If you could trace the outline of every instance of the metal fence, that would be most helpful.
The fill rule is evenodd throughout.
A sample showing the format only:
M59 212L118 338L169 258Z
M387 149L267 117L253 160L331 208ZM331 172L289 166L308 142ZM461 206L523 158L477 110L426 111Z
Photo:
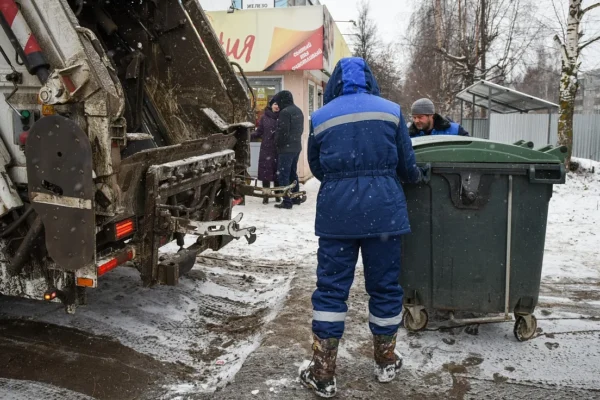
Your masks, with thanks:
M553 114L550 119L550 133L548 129L549 116L545 114L491 114L491 125L488 138L487 120L475 120L472 136L507 143L513 143L520 140L532 141L536 148L549 144L557 144L557 132L558 114ZM574 115L574 133L573 156L600 161L600 115L596 114L586 115ZM462 126L471 133L471 120L464 119Z
M467 130L471 136L484 139L487 139L488 131L488 119L475 119L473 123L470 119L464 119L461 124L465 130Z

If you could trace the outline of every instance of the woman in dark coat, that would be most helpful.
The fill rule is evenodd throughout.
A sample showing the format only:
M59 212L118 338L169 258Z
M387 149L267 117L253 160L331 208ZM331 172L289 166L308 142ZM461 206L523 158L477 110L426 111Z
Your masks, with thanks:
M275 139L275 133L279 111L278 105L271 100L259 122L258 127L252 135L252 139L262 139L259 156L258 173L258 179L260 179L264 188L269 188L272 181L277 187L277 165L278 161L277 154L277 149ZM268 198L264 198L263 204L268 204ZM275 201L281 201L278 197Z

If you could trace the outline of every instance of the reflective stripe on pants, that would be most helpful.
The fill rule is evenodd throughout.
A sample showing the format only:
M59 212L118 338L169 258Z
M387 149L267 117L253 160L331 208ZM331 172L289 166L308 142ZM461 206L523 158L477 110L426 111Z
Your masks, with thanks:
M400 314L394 317L388 318L381 318L377 317L372 314L369 314L369 322L380 327L398 326L400 323L402 319L402 315Z
M348 310L346 302L353 282L355 267L360 249L363 257L366 290L370 296L369 305L369 326L374 335L393 335L397 330L401 320L403 290L399 284L401 245L401 236L393 236L386 239L377 238L341 240L320 238L319 242L317 276L317 288L312 296L313 312L313 332L322 339L342 337L345 326L345 316Z
M344 312L331 312L319 311L313 310L313 320L317 321L330 322L343 322L345 321L346 313Z

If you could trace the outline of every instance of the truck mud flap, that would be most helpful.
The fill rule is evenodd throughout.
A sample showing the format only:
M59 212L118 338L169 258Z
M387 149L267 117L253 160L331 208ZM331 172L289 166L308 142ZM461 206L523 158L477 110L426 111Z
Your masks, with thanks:
M32 206L44 224L46 248L51 257L61 270L74 271L95 263L95 216L93 206L94 191L92 165L92 149L88 138L82 129L74 122L66 118L55 115L42 118L34 124L29 133L26 144L28 185L30 199Z

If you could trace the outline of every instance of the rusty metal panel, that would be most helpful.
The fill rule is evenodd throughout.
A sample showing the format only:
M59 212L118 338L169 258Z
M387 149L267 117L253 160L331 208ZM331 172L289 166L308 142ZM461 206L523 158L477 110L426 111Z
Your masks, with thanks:
M186 208L178 205L172 206L168 204L168 199L179 193L185 192L193 188L198 189L203 185L211 182L215 185L225 179L233 179L233 151L229 150L205 156L191 157L187 159L150 166L145 174L146 196L144 218L140 234L134 241L141 242L140 251L140 271L144 285L151 285L166 279L164 275L167 270L158 268L158 249L163 244L160 239L170 237L175 231L171 225L171 219L170 209ZM205 210L204 220L210 220L215 218L210 211L214 201L214 193L207 205L199 204L196 208ZM218 215L223 215L223 203ZM178 272L168 269L172 273Z
M132 54L142 53L146 65L144 83L146 93L160 115L161 122L167 129L165 141L170 145L207 136L215 132L212 125L202 111L203 108L212 108L228 123L252 121L249 98L246 90L239 81L206 16L197 1L156 0L151 2L112 2L103 9L117 27L119 36L132 49Z
M143 151L123 160L120 167L118 179L119 185L122 189L123 203L128 214L144 215L144 204L148 196L146 190L146 171L153 165L161 165L175 160L179 160L191 157L214 153L225 150L234 148L237 142L234 135L215 134L203 139L187 142L177 145L158 148Z

